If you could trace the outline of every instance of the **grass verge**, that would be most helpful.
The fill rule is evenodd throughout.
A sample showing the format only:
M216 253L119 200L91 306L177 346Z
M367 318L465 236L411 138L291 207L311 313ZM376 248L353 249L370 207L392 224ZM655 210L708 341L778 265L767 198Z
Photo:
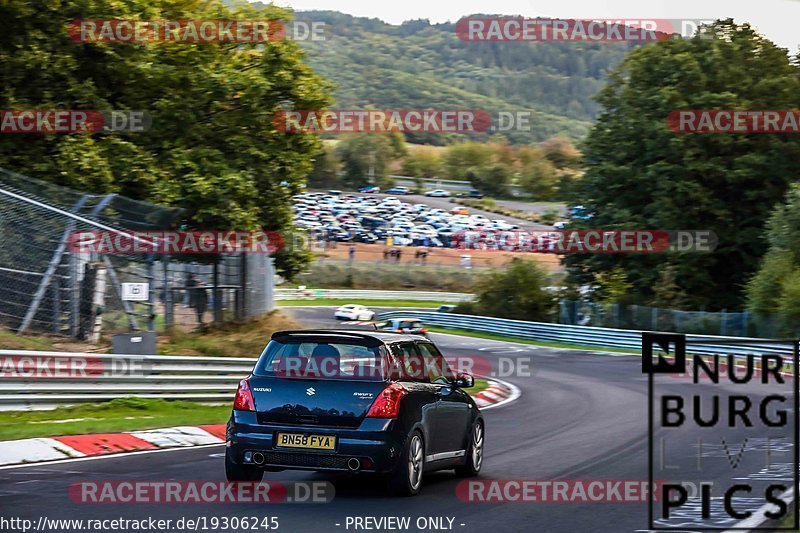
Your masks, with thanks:
M591 346L586 345L535 340L511 336L489 333L466 329L454 328L448 328L426 324L426 328L432 332L445 333L470 337L534 345L555 348L565 348L579 350L612 352L636 355L640 355L638 351L619 348Z
M312 300L277 300L276 305L281 306L337 306L349 304L355 304L364 305L370 307L405 307L428 308L437 308L445 303L441 302L404 300L387 300L339 299L314 299Z
M463 389L468 393L473 396L478 393L488 388L489 385L487 379L475 378L474 383L474 387L467 389Z
M0 440L94 433L118 432L160 428L181 425L192 425L226 423L231 410L231 405L210 406L190 402L124 397L101 403L59 408L45 411L12 411L0 412Z

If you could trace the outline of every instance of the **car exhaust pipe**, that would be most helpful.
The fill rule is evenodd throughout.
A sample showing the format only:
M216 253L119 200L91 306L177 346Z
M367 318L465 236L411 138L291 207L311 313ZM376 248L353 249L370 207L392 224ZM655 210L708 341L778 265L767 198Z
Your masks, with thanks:
M355 458L350 458L347 462L347 466L350 471L352 472L356 472L360 470L361 468L361 463L359 459Z
M256 465L260 465L264 464L265 460L265 459L264 455L260 452L257 452L253 453L253 461Z

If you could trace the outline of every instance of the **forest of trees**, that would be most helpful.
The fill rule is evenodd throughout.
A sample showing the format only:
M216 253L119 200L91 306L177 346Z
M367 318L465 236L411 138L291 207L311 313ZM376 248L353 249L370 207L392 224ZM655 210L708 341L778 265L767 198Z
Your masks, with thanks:
M407 144L401 134L364 134L343 135L336 143L328 142L315 156L315 165L309 177L309 186L321 188L345 187L352 190L368 184L371 175L380 186L391 185L390 169L396 174L421 178L436 178L470 181L474 187L487 195L498 197L510 196L512 184L536 200L566 199L579 178L581 171L581 155L571 141L562 137L555 137L541 143L516 146L508 144L504 139L487 142L464 142L443 147Z
M454 23L431 24L426 20L408 21L396 27L376 19L356 17L333 11L309 11L297 13L298 20L325 22L326 40L301 43L309 52L308 61L315 71L333 81L337 85L334 95L337 107L344 109L372 106L381 109L478 109L495 114L499 111L533 111L532 131L508 132L511 143L540 142L559 134L575 140L584 137L601 108L592 98L603 87L608 73L620 63L627 52L637 46L630 43L597 43L541 42L537 43L463 42L457 38ZM427 133L408 134L410 143L444 145L456 141L452 136ZM477 134L474 139L487 141L489 134Z

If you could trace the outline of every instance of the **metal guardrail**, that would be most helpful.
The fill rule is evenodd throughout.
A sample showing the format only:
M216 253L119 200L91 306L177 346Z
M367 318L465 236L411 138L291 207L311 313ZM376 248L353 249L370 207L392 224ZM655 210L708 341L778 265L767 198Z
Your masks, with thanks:
M61 405L100 402L126 396L220 403L232 402L237 383L251 372L256 359L242 358L178 356L153 356L32 351L0 350L0 410L48 409Z
M414 316L427 324L444 327L464 329L535 340L594 346L601 348L641 349L641 331L522 321L479 316L434 312L422 312L416 311ZM752 353L756 350L760 353L786 353L787 348L763 343L764 339L699 335L687 335L687 340L691 342L692 352L702 354L730 354L742 356ZM408 313L391 311L379 314L379 319L400 318Z
M139 397L214 403L231 403L237 382L251 372L256 358L199 357L189 356L152 356L34 351L0 350L0 410L44 409L64 405L99 402L130 395ZM533 322L436 312L415 311L415 316L430 325L471 330L537 340L596 346L601 349L610 347L641 350L641 331ZM752 353L786 353L788 347L763 343L764 339L748 339L732 337L687 335L693 353L746 355ZM408 314L402 310L380 313L379 319L397 318Z
M314 289L275 289L274 294L275 300L345 299L386 300L436 301L446 303L456 303L475 299L473 294L445 292L392 291L358 290Z

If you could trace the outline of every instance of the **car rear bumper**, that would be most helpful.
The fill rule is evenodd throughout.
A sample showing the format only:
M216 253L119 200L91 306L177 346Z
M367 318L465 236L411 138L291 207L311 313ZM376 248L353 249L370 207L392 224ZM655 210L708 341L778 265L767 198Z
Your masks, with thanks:
M265 460L256 466L302 470L337 471L352 471L386 473L395 468L403 446L402 438L395 435L393 420L381 419L365 419L358 428L315 427L288 425L257 424L255 412L234 411L227 433L227 445L230 459L237 464L256 464L251 457L258 451ZM290 433L330 435L336 436L336 450L330 451L283 448L276 446L276 435L279 431ZM359 467L354 469L351 459L358 459ZM246 452L250 452L250 461L245 460Z

